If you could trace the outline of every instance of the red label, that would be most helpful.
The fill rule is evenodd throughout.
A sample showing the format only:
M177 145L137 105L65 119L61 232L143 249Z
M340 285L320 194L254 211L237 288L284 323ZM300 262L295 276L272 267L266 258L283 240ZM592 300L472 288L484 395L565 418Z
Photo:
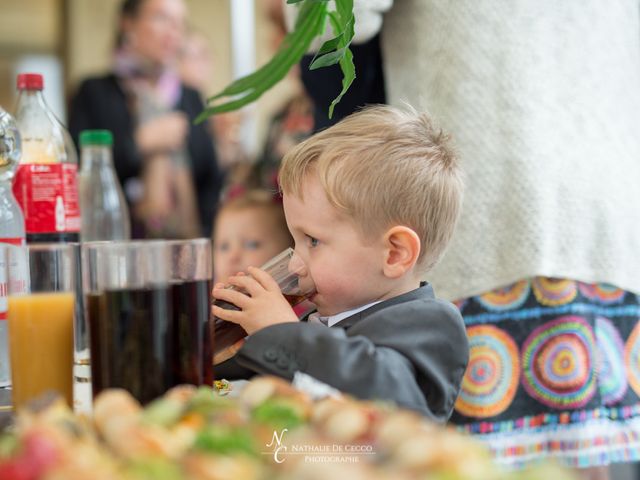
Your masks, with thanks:
M64 163L59 164L19 164L13 185L13 192L23 211L25 219L26 234L36 233L79 232L80 228L80 215L78 201L77 174L77 165Z
M4 243L16 246L24 246L26 242L25 243L25 238L18 237L15 237L11 238L0 238L0 243Z

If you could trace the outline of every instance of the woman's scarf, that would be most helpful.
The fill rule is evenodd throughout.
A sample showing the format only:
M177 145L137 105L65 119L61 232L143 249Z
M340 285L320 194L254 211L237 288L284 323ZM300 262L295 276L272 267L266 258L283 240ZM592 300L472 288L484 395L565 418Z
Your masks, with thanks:
M128 91L135 93L141 90L146 90L153 96L158 105L170 110L176 106L181 96L181 84L180 77L174 69L153 64L145 59L125 49L120 49L115 54L113 68L115 74Z

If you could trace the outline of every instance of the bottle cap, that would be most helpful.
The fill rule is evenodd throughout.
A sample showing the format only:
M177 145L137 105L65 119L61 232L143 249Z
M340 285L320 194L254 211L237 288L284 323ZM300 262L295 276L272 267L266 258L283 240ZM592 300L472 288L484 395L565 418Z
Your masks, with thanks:
M112 146L113 142L113 138L112 133L108 130L85 130L80 133L79 138L80 146L99 145L108 146Z
M17 88L20 90L43 90L43 77L41 74L31 73L22 73L17 76Z

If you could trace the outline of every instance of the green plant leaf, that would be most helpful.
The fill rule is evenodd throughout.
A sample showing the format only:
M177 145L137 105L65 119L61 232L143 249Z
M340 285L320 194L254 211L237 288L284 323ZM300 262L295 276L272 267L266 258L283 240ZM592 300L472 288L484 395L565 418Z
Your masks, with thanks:
M328 117L332 118L335 107L341 100L344 95L348 90L356 77L352 53L349 46L355 34L355 18L353 14L353 0L336 0L336 12L329 14L330 21L334 32L342 32L342 38L340 43L342 54L338 59L343 76L342 85L342 90L329 106Z
M335 5L336 3L336 10L338 14L345 22L349 20L350 17L353 17L353 0L336 0Z
M316 54L314 58L335 50L339 47L343 37L343 33L339 33L341 34L329 40L324 43L323 44L320 49Z
M280 47L272 59L266 64L255 72L239 79L235 81L219 93L207 99L208 103L222 97L235 95L239 94L260 84L273 70L281 67L290 62L292 49L297 45L306 40L304 39L312 33L313 26L321 13L321 6L309 7L311 4L304 6L297 21L294 31L286 35Z
M311 70L316 70L316 69L333 65L337 63L342 59L344 55L346 50L345 48L341 48L341 49L328 53L324 55L313 60L309 68Z
M353 63L353 55L350 49L346 47L345 55L340 61L340 66L343 74L342 87L340 94L330 103L328 116L332 119L333 112L335 107L340 101L351 85L356 76L355 73L355 67Z
M324 29L327 13L326 2L311 2L303 5L295 30L289 34L272 60L256 72L233 83L222 92L209 99L208 104L218 98L236 95L241 97L225 103L208 107L198 115L195 122L200 123L211 115L236 110L256 100L264 93L284 77L293 65L298 63L308 48L312 40Z
M343 74L342 89L338 96L333 100L329 108L329 118L332 118L334 108L349 88L356 76L352 53L349 48L354 35L355 18L353 12L353 0L335 0L336 12L328 12L328 0L287 0L287 4L300 4L300 12L293 31L286 35L279 49L269 62L251 74L234 81L220 92L207 99L207 106L196 118L195 123L200 123L212 115L239 109L256 100L284 77L293 65L297 64L308 49L313 39L324 33L327 15L330 19L334 37L324 43L312 61L309 69L313 70L339 63ZM229 100L213 105L216 101L224 98Z

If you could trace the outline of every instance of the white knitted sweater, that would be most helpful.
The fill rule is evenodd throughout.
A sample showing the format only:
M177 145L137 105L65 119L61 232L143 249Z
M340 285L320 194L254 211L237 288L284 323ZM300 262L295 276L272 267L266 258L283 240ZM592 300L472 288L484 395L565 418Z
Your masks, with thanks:
M577 279L588 282L607 282L640 294L640 3L636 0L397 0L384 17L382 34L388 92L393 105L404 100L431 113L444 129L452 133L466 171L466 194L462 216L452 244L440 264L428 276L440 296L451 299L477 294L523 278L539 275Z

